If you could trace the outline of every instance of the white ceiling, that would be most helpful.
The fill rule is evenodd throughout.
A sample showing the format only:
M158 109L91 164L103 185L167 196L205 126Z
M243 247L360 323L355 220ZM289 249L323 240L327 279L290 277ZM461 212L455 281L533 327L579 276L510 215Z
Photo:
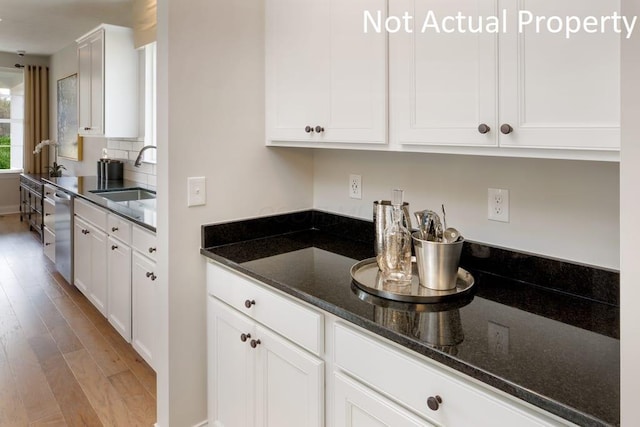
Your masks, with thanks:
M0 52L15 52L19 50L25 50L27 55L51 55L72 43L80 36L102 23L127 26L131 26L132 0L0 0Z

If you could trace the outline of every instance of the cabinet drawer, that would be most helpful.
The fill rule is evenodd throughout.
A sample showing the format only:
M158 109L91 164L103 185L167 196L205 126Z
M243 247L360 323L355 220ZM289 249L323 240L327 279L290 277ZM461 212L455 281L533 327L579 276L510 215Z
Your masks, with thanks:
M107 233L112 236L127 244L131 244L131 231L132 227L132 223L119 216L109 212L107 220Z
M53 195L54 195L57 189L56 187L50 184L45 184L44 187L44 197L46 198L53 199Z
M324 324L322 315L282 295L267 289L261 285L210 262L207 265L207 289L210 294L222 300L241 312L263 324L316 355L321 355L323 351L323 332Z
M135 250L143 254L149 258L155 261L156 259L157 238L155 234L149 231L137 226L133 225L132 230L132 245Z
M104 210L90 203L76 197L74 200L74 213L89 222L90 222L103 231L107 230L107 212Z
M569 425L524 406L487 389L483 389L458 375L407 353L337 322L334 329L335 361L336 365L383 394L440 425L455 426L495 426L498 419L500 425L539 426ZM430 410L427 404L428 398L439 396L442 401L437 410Z
M44 219L43 219L45 227L47 227L51 232L55 232L55 202L50 199L45 198L43 202Z
M55 263L55 235L49 228L45 226L43 230L43 240L44 244L43 249L44 253L51 261Z

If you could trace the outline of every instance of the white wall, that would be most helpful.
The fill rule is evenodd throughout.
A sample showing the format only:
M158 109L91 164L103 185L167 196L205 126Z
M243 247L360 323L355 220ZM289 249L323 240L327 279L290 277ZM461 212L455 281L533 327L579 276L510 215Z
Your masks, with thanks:
M640 368L638 364L640 357L640 341L638 330L640 323L640 311L637 306L640 299L640 288L637 281L640 276L640 265L638 258L638 243L640 239L640 204L638 188L640 181L640 106L640 85L637 80L640 73L640 36L636 32L630 40L622 42L621 92L622 98L622 140L620 182L621 198L620 202L621 242L621 311L620 315L621 333L621 423L623 427L640 425L640 407L637 402L640 391ZM640 16L640 5L638 1L623 0L623 15L632 16Z
M8 67L13 68L15 63L19 63L25 65L41 65L45 66L49 65L49 56L33 55L28 55L28 54L21 58L14 52L0 52L0 67Z
M0 214L14 213L19 211L20 200L19 195L19 187L20 183L19 178L19 173L0 173Z
M268 150L264 145L264 0L192 0L187 8L181 0L162 0L158 2L159 24L158 60L161 65L168 58L168 71L160 65L158 72L158 211L160 312L165 316L161 322L168 330L168 359L160 361L158 379L159 426L191 426L206 419L206 320L205 260L200 254L200 224L310 208L312 204L312 155L304 150ZM207 206L188 208L186 201L187 180L188 176L205 176L207 180ZM163 37L168 37L168 47L162 44Z
M619 268L619 165L614 163L422 154L319 150L314 155L314 207L320 209L366 219L372 219L372 201L379 199L389 199L393 188L403 188L412 212L428 208L439 212L441 204L445 203L448 224L457 228L469 239L494 245L615 269ZM488 187L510 189L510 223L487 221L487 191ZM355 200L348 197L348 174L362 175L363 200Z

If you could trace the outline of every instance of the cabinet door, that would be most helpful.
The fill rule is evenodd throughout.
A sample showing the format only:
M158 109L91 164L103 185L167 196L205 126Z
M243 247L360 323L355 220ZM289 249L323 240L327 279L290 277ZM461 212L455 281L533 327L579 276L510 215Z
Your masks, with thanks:
M620 35L609 29L603 33L589 34L583 31L567 38L564 31L551 33L544 22L539 32L534 25L524 26L524 32L510 31L500 35L500 124L509 124L514 129L509 135L500 135L500 146L508 147L580 148L610 150L619 149L620 95ZM614 10L620 11L620 1L582 0L567 0L560 2L540 0L517 1L508 0L503 3L509 12L509 24L513 29L517 24L517 15L523 8L536 16L579 16L610 16Z
M255 405L255 351L250 346L250 341L255 335L254 322L211 296L208 296L207 322L208 370L208 416L210 425L221 426L250 427L255 425L255 414L253 409ZM244 342L241 338L243 333L246 336Z
M104 84L104 69L103 65L104 55L104 31L100 31L78 44L78 97L79 133L86 135L99 135L103 133Z
M426 17L432 12L436 17L453 16L460 12L465 16L493 16L497 14L497 0L474 0L463 2L452 2L448 0L393 0L389 5L391 16L402 16L405 12L414 17L413 32L401 30L389 36L390 98L390 117L391 141L401 144L480 146L496 146L498 141L495 127L497 103L497 35L486 32L437 32L431 28L422 28ZM482 124L489 126L485 133L481 133L478 127Z
M134 251L132 257L132 345L151 367L155 369L155 348L154 344L158 331L157 300L155 267L157 266L154 262Z
M75 215L74 220L74 284L85 296L89 297L89 288L91 281L91 241L87 233L89 230L89 225L79 217Z
M364 10L380 10L386 14L386 1L380 0L266 0L266 117L268 142L285 141L386 143L386 35L382 33L364 33L361 24ZM305 132L307 126L324 128L321 132Z
M104 119L103 115L104 107L104 32L100 31L91 41L91 134L104 134Z
M256 339L260 341L256 348L257 352L258 362L256 373L257 377L257 401L258 405L256 409L258 427L275 427L324 426L324 362L308 353L287 340L265 328L258 325L256 329Z
M333 379L334 383L334 427L414 427L418 426L427 427L432 425L401 407L354 380L336 372Z
M89 233L86 235L90 238L91 270L91 282L89 286L89 299L105 317L107 314L107 234L93 226L89 225L88 228Z
M131 248L122 242L110 236L108 240L108 312L107 317L112 326L120 333L127 342L131 342Z
M78 115L79 125L78 133L85 134L91 130L91 44L89 40L79 43L77 52L78 54Z

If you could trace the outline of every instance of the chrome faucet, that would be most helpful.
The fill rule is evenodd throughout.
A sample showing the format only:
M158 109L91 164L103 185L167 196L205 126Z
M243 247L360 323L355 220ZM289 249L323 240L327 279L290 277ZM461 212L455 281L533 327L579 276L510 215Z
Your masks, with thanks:
M143 153L148 149L152 149L151 148L155 149L158 147L151 145L146 145L148 146L144 146L140 151L134 163L134 166L137 167L141 166Z

